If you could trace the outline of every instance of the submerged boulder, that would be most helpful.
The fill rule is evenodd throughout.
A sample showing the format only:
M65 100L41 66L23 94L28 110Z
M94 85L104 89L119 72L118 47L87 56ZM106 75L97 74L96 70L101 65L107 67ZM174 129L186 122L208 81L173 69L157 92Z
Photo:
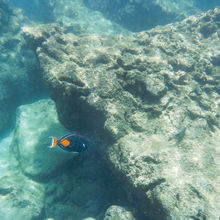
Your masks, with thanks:
M33 27L24 29L24 36L36 54L42 70L42 76L50 91L56 105L61 122L68 128L89 133L98 139L98 150L121 181L131 201L135 201L138 207L147 219L214 219L219 216L220 205L219 178L219 157L220 129L219 125L220 111L219 95L220 91L219 72L219 23L220 13L219 8L197 16L193 16L179 23L153 29L147 32L142 32L129 37L104 37L96 35L89 35L78 37L72 34L67 34L57 25Z
M49 139L50 136L60 137L68 132L59 122L55 107L53 101L45 99L46 100L41 100L32 104L21 106L17 109L17 114L15 131L12 143L11 144L11 150L13 154L19 163L22 171L25 175L30 176L37 179L46 178L50 178L53 171L57 169L57 167L74 156L74 154L66 154L57 148L53 149L49 149L48 147L51 141Z

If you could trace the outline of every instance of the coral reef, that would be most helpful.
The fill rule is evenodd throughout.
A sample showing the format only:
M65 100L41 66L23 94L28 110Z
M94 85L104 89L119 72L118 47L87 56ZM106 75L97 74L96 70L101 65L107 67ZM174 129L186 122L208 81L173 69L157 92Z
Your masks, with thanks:
M25 39L37 55L42 71L42 76L50 91L52 97L56 104L60 120L68 128L89 133L97 139L99 153L103 156L122 183L131 201L135 201L146 218L155 219L214 219L220 215L219 198L219 153L220 131L219 124L220 110L219 95L220 89L219 74L220 60L219 35L220 13L219 8L197 16L192 16L179 23L156 28L146 32L141 32L132 36L108 37L103 37L96 35L77 36L72 34L68 34L57 25L40 26L23 30Z

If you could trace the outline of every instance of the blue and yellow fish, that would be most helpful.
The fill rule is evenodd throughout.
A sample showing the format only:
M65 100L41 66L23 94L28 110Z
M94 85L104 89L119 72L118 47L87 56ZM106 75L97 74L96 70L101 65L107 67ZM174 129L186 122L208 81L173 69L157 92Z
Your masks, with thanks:
M68 152L77 153L83 152L87 150L89 144L88 139L83 136L75 134L69 134L64 136L59 139L58 139L54 137L50 137L52 138L52 142L51 146L48 147L51 148L52 148L56 146L60 147L63 150Z

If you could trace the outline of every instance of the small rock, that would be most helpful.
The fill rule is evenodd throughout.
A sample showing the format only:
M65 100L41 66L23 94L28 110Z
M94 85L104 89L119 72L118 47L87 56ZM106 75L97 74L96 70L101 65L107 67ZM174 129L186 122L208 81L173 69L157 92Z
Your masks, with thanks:
M126 208L114 205L113 205L111 206L107 209L107 210L105 214L104 220L135 220L135 219L132 213L126 209Z

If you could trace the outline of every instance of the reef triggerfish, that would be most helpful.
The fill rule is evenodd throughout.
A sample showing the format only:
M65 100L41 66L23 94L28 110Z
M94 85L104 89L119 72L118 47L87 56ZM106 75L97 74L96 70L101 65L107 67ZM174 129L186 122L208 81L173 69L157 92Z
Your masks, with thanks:
M48 147L51 148L52 148L56 146L59 146L62 150L74 153L78 153L86 151L88 148L88 139L83 136L75 134L69 134L64 136L59 139L58 139L54 137L50 137L52 138L52 142L51 146Z

